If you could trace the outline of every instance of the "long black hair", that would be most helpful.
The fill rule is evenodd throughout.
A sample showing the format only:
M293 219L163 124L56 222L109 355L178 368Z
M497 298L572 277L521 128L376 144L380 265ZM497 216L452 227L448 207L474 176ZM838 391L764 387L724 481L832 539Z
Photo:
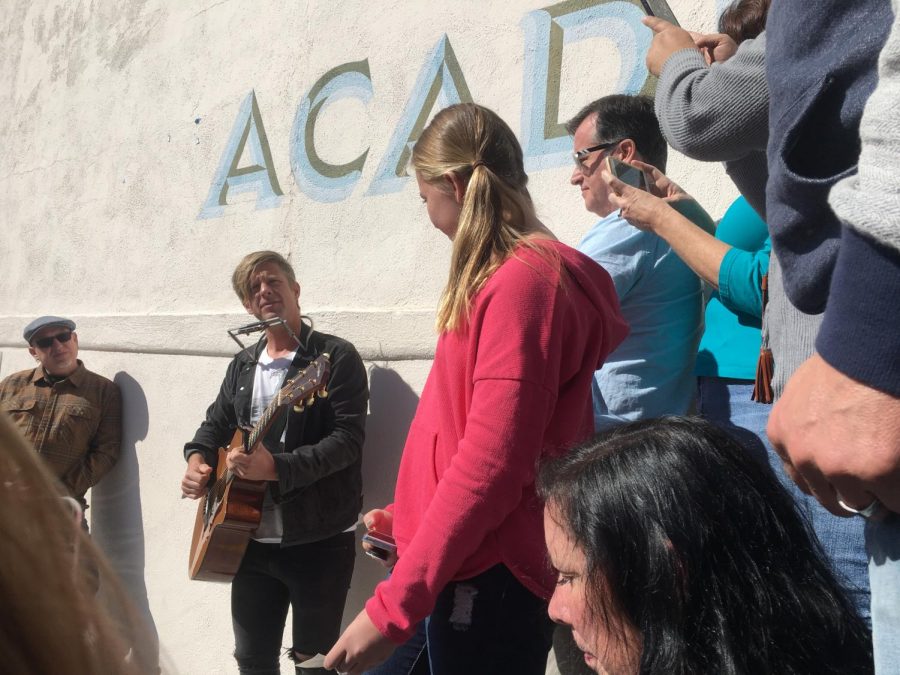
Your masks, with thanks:
M701 419L672 417L623 425L542 466L538 488L554 516L586 554L588 603L597 618L617 614L639 630L642 644L639 675L870 675L873 671L869 632L845 596L791 498L770 472L727 434Z

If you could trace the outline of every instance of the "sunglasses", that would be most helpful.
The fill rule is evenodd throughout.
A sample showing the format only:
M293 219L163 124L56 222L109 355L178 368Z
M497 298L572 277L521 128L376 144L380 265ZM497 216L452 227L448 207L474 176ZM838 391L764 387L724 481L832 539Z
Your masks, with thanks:
M50 348L56 339L59 343L65 343L70 341L73 332L69 331L34 340L32 344L42 349L46 349Z
M588 155L595 151L608 149L622 142L621 139L616 141L602 143L579 150L572 153L572 157L576 168L581 169L584 167L584 161Z

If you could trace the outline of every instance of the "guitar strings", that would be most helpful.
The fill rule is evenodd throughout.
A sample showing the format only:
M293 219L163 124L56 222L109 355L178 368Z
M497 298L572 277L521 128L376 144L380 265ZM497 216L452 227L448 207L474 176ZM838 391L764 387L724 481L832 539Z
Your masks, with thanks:
M289 381L272 400L260 416L255 427L250 435L249 445L251 449L255 446L259 436L266 428L271 418L279 408L288 404L282 402L282 398L287 396L286 390L293 387L307 375L308 367L295 378ZM208 525L224 495L225 491L230 483L234 480L235 474L228 468L222 476L214 481L206 495L204 507L204 524ZM308 378L309 382L303 386L314 385L309 393L315 393L320 387L316 378ZM216 497L211 500L212 495Z

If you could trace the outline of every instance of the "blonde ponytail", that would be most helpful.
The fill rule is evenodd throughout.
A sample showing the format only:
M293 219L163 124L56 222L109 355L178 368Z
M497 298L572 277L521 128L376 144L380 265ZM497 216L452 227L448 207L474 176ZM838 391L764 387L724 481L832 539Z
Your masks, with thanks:
M519 245L536 246L528 237L533 234L534 210L528 190L521 149L511 129L494 112L476 104L469 103L455 105L440 111L422 133L413 150L411 163L423 180L446 190L444 176L453 173L467 185L453 245L449 276L438 306L436 326L440 332L457 330L466 322L473 298L499 266L509 258Z

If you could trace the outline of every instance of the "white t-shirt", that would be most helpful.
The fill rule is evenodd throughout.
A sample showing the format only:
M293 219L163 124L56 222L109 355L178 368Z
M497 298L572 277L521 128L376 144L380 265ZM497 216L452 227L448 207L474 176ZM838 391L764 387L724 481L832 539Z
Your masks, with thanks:
M264 348L258 359L255 370L250 412L250 422L255 425L262 413L282 387L287 371L294 359L296 351L286 356L272 358ZM252 538L262 543L278 543L282 541L283 529L281 507L273 501L269 488L265 494L261 521ZM283 432L281 442L285 440Z

